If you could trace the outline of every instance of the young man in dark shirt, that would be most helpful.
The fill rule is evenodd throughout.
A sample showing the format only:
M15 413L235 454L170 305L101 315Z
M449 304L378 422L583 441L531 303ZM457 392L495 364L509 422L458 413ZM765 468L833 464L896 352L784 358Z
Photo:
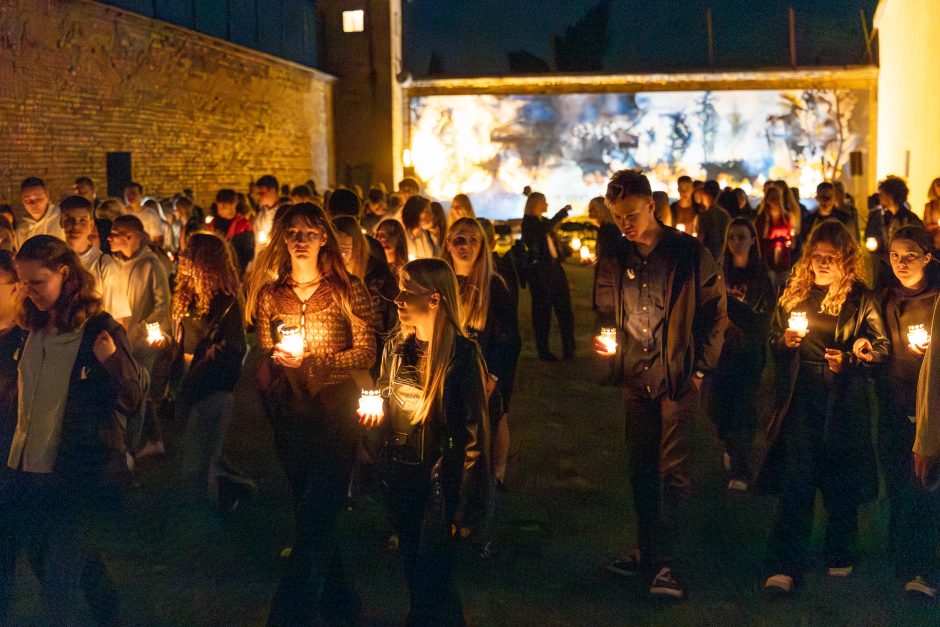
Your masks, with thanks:
M603 326L616 327L619 347L612 350L598 339L594 351L603 356L620 358L623 368L623 387L630 476L638 522L639 547L608 565L608 569L623 575L649 576L651 595L667 598L682 598L686 592L676 573L673 546L681 511L691 492L690 462L692 431L699 404L699 395L704 375L718 363L727 319L725 285L716 262L697 239L656 221L649 179L639 172L623 170L613 174L605 197L616 223L626 239L623 256L599 264L597 283L598 318Z

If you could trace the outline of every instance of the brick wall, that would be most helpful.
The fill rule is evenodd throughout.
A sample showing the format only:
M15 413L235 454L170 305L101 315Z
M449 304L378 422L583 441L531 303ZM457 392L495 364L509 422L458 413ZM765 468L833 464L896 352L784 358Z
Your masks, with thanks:
M283 182L298 184L312 177L322 188L332 181L332 76L187 30L87 0L1 0L0 5L0 201L19 205L19 182L31 174L45 179L55 200L68 192L75 177L86 174L97 182L99 196L106 195L106 152L123 151L132 153L133 178L144 186L146 194L168 195L189 186L196 192L196 201L208 204L221 186L244 190L251 179L270 172Z

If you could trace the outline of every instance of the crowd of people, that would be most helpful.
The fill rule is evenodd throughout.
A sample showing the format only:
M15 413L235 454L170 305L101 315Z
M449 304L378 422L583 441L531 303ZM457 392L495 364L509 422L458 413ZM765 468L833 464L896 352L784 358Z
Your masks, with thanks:
M465 621L453 570L455 539L474 537L487 555L500 493L506 491L510 404L522 342L517 318L521 288L530 289L535 352L546 363L560 359L550 350L552 311L558 323L562 360L575 359L574 312L563 262L571 250L556 229L570 214L568 205L547 219L547 196L527 188L519 240L506 255L497 254L494 223L476 216L470 197L458 193L448 209L421 194L419 181L406 177L393 194L380 187L318 191L313 181L291 188L266 174L243 192L221 188L208 210L198 206L190 189L164 199L148 197L139 183L128 183L123 198L99 199L89 177L76 178L72 193L54 204L44 181L30 177L21 183L22 216L0 207L0 445L7 460L0 484L0 614L9 606L17 558L24 553L41 585L44 616L67 625L82 593L101 623L114 622L120 605L103 560L82 540L97 517L118 507L136 466L149 456L173 454L184 488L221 502L225 485L251 486L251 481L222 461L225 438L238 413L233 390L246 379L265 410L292 500L295 528L288 564L271 603L269 625L352 623L362 610L336 543L336 521L366 467L379 476L411 598L408 625L460 625ZM768 543L766 592L791 595L806 569L817 488L829 515L825 549L829 576L849 576L855 564L858 506L878 494L879 463L890 496L892 554L906 592L932 598L937 594L935 463L940 451L940 358L931 354L930 335L938 332L940 179L933 183L924 222L910 209L905 181L891 176L878 184L863 234L853 201L838 182L819 183L812 212L783 181L768 181L756 209L744 191L680 176L676 203L635 170L614 173L604 196L590 200L587 214L597 228L593 306L599 330L593 350L609 362L608 384L622 386L639 545L607 566L614 573L647 578L651 595L681 599L686 593L676 548L694 479L689 467L694 419L704 406L723 441L728 491L769 490L781 496ZM774 410L763 449L753 447L768 351L772 356ZM167 446L162 423L170 413L184 427L177 451ZM877 415L877 444L870 436Z

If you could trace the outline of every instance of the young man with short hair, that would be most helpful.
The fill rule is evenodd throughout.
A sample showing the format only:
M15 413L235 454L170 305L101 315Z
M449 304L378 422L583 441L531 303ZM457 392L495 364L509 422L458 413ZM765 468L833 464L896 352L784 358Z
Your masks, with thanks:
M84 197L92 203L94 210L103 202L97 197L96 192L95 185L92 179L86 176L82 176L75 179L72 189L75 195Z
M170 304L171 294L166 271L163 264L149 246L147 234L140 219L132 215L122 215L115 220L109 238L115 261L121 271L120 284L125 291L131 312L124 325L136 360L150 372L151 383L149 401L146 411L143 439L145 445L135 453L135 457L140 458L154 453L161 454L165 452L161 427L155 406L164 396L169 374L169 363L166 357L172 357L167 338L172 334ZM148 328L149 323L157 323L164 339L152 344L148 341Z
M144 230L149 240L159 246L164 245L164 221L156 210L143 206L143 188L141 184L132 181L124 188L125 214L136 216L144 226Z
M215 211L209 222L210 227L230 242L235 253L240 272L244 273L248 265L252 261L255 251L255 238L251 222L238 211L238 195L233 189L222 189L217 192L214 206Z
M621 170L612 175L605 199L625 239L623 256L599 261L596 283L596 300L599 324L617 329L618 347L614 350L595 339L595 352L605 357L618 357L623 367L623 391L630 474L638 523L639 548L607 565L609 570L625 575L644 575L650 583L650 594L666 598L682 598L686 591L676 572L673 545L691 493L691 442L703 377L718 364L727 318L725 285L716 262L698 240L656 221L651 188L647 177L637 171Z
M726 232L732 217L721 207L715 203L721 192L719 184L714 179L705 182L702 193L703 207L698 216L698 223L696 235L715 260L721 259L725 245Z
M398 191L402 198L402 205L407 203L408 199L419 194L420 192L420 186L417 180L412 177L405 177L399 182Z
M279 187L277 179L272 175L264 175L258 179L255 185L258 206L253 223L253 227L255 239L255 254L269 244L273 228L275 215L279 206Z
M29 177L21 182L21 200L25 215L17 221L15 229L15 244L18 249L24 242L35 235L50 235L62 239L64 238L64 233L60 224L60 215L59 210L50 200L46 186L43 180L36 177Z
M893 276L888 257L890 242L895 232L901 227L911 225L924 226L922 221L908 206L909 187L901 177L891 175L879 182L877 190L880 207L870 213L865 229L865 239L874 238L874 251L869 248L872 257L874 280L873 289L877 292L888 286Z
M132 315L126 294L126 286L122 284L122 272L112 257L104 253L92 243L92 237L95 233L95 224L91 202L83 196L73 195L62 200L60 207L61 217L61 225L64 231L66 243L78 256L84 268L95 277L99 294L102 298L102 308L119 321Z

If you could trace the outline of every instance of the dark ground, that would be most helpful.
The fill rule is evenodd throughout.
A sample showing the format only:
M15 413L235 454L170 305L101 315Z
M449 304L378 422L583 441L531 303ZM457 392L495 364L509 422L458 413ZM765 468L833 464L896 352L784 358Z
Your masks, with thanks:
M535 360L525 291L521 311L524 343L511 419L513 441L508 494L503 497L499 555L483 561L469 544L461 550L458 576L470 625L940 625L940 609L911 606L901 595L884 554L886 515L883 499L865 508L861 516L863 560L852 578L837 581L814 571L794 599L769 603L760 595L758 576L773 501L766 497L732 496L724 492L717 444L707 419L700 420L696 464L700 486L688 527L694 540L682 571L691 589L687 601L667 606L648 600L643 583L610 574L600 568L607 559L631 546L633 530L624 449L622 415L617 389L598 385L604 369L589 353L593 319L589 309L591 269L568 266L577 320L579 355L574 363L544 364ZM243 392L237 396L238 417L226 447L226 458L258 480L261 494L234 517L221 517L209 506L181 496L169 477L170 458L145 465L127 517L100 523L96 533L124 599L129 617L137 624L174 625L263 625L282 564L277 555L291 540L292 526L285 483L274 455L270 430L252 396ZM367 496L341 518L341 541L348 568L363 598L367 625L401 625L406 613L408 595L394 555L385 550L388 533L380 501ZM37 585L22 562L13 621L28 624L35 611Z

